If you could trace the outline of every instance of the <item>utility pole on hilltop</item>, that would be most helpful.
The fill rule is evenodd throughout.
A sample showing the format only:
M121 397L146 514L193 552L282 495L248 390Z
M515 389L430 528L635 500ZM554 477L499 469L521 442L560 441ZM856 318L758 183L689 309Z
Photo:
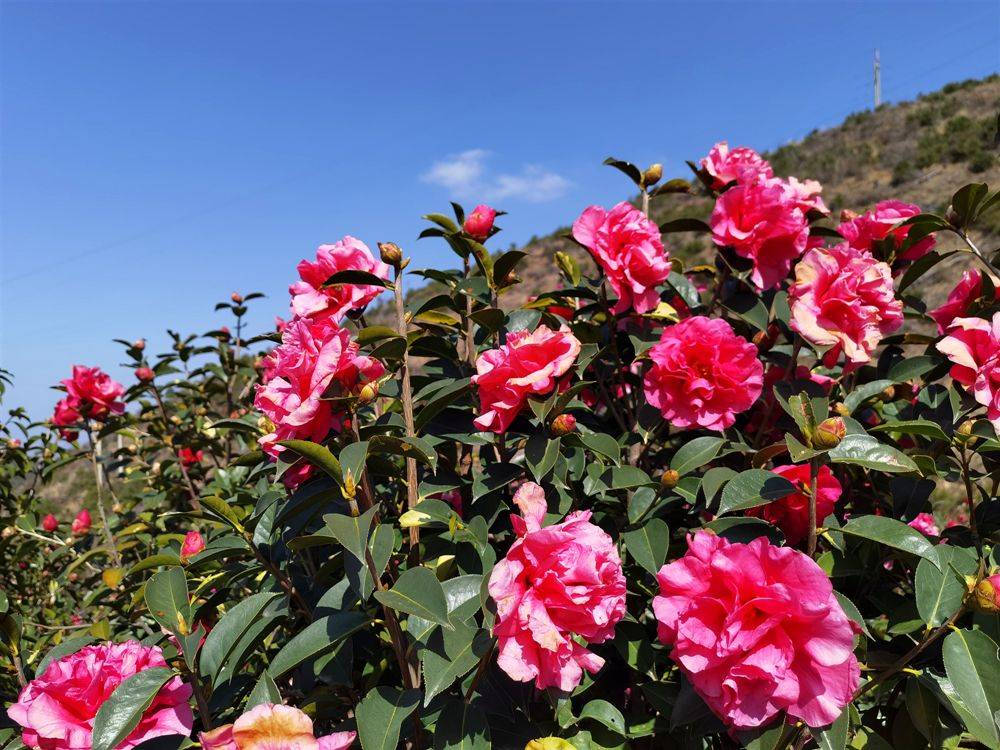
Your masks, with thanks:
M881 103L881 80L880 57L879 49L877 47L874 51L873 65L874 101L874 106L877 110Z

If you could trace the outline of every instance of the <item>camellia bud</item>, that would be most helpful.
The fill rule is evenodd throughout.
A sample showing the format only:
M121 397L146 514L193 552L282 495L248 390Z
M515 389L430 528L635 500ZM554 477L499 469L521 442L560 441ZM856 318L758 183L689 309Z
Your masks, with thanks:
M132 343L133 348L138 351L142 351L145 349L146 343L144 339L139 339Z
M952 226L957 228L961 226L961 219L959 215L955 210L954 207L949 205L949 206L945 214L946 219Z
M378 395L379 390L377 381L364 384L358 393L357 400L360 405L366 405L374 401Z
M828 449L837 447L846 434L846 427L842 417L829 417L818 425L810 441L813 448L822 449Z
M236 292L231 293L231 300L236 304L241 304L244 300L243 296Z
M896 390L894 385L887 386L881 393L880 397L883 401L888 402L893 401L896 396Z
M557 251L554 256L557 266L565 278L574 284L579 283L580 273L578 264L568 253L561 251Z
M832 407L834 412L839 415L845 417L850 416L850 411L843 402L836 402Z
M771 349L776 341L780 331L779 327L775 324L771 322L764 331L759 331L753 336L752 341L758 348L761 352L765 352Z
M463 228L466 233L478 241L483 242L489 237L492 230L497 213L494 209L489 206L484 204L480 204L467 216L463 224Z
M646 169L642 176L642 187L649 187L654 185L659 182L662 177L663 169L663 165L660 163L654 163Z
M146 383L150 382L155 378L155 374L151 368L147 367L140 367L135 370L135 377L141 382Z
M380 254L382 261L394 268L400 268L403 261L403 254L401 249L394 243L389 242L385 243L378 243Z
M1000 611L1000 570L992 575L977 582L972 592L972 598L976 607L986 612L994 613Z
M555 417L552 422L550 428L551 434L556 437L561 437L572 433L576 430L577 422L576 418L572 414L566 413L562 413Z
M679 482L680 477L679 472L673 469L668 469L663 472L660 482L663 488L667 490L673 489Z

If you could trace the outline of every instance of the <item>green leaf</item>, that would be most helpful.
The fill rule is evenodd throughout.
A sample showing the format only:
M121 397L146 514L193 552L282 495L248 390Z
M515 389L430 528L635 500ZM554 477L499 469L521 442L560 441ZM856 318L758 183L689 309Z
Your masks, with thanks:
M343 476L340 463L326 447L309 441L297 440L279 441L279 444L323 471L335 481L338 485L343 486Z
M946 673L968 713L966 717L969 731L984 744L994 748L1000 745L1000 731L995 717L1000 708L1000 661L997 644L983 631L963 630L952 631L945 639L942 650L942 654Z
M360 285L381 287L387 289L394 289L393 284L387 280L369 272L357 269L347 269L338 272L332 275L322 284L322 288L346 284L351 285Z
M540 482L554 467L558 458L561 442L560 438L550 438L540 431L530 436L524 448L525 461L536 480Z
M617 465L620 464L621 454L620 444L612 437L604 433L581 433L579 436L580 441L592 452L606 457Z
M750 469L740 473L726 483L723 489L718 511L718 515L759 506L794 493L796 488L790 481L772 472L761 469Z
M689 217L681 217L664 223L659 226L660 232L665 234L669 233L686 232L711 233L711 228L707 223L700 219Z
M279 704L283 701L279 690L273 679L266 670L261 675L247 699L244 709L245 712L254 707L263 703Z
M350 443L341 450L338 459L344 479L345 486L348 482L349 477L356 487L365 469L365 463L368 453L369 441L359 441L361 442Z
M157 573L146 583L144 596L146 604L153 618L165 629L172 633L184 635L192 631L192 614L189 599L189 594L184 571L182 567L173 567Z
M624 544L629 553L636 562L646 570L654 575L658 572L665 561L670 539L668 526L664 521L658 518L652 518L640 528L623 533Z
M302 663L315 659L330 651L342 640L369 623L369 617L362 612L352 611L343 611L322 618L313 622L288 641L273 658L267 670L276 681Z
M819 750L846 750L850 723L850 704L843 709L840 716L831 724L825 727L813 729L811 733L815 737Z
M279 592L266 592L251 595L239 602L225 613L207 636L199 657L200 671L214 682L219 671L231 653L233 649L250 627L262 617L265 610L270 604L282 596Z
M940 565L934 546L922 534L901 521L883 516L866 515L853 518L840 529L842 533L870 540L926 559L936 566Z
M905 690L905 701L907 712L914 726L925 737L932 748L941 747L941 740L940 701L931 689L921 683L918 678L911 676L907 678Z
M423 567L416 567L405 571L389 591L376 591L374 595L380 603L394 610L416 616L450 629L452 627L448 617L447 601L441 584L430 569Z
M497 259L494 264L493 270L494 278L501 284L516 267L520 260L527 256L526 252L518 250L512 250L506 252Z
M631 179L637 187L642 187L642 173L640 169L629 162L616 159L613 157L609 157L604 160L603 164L610 166L620 171Z
M439 630L439 635L432 637L441 639L441 649L430 647L421 650L421 660L425 683L424 706L428 705L433 698L448 688L457 680L469 672L490 649L490 638L487 631L468 624L456 624L453 630Z
M157 554L142 559L130 568L129 568L124 577L127 578L135 573L165 566L181 566L182 564L178 555L174 554Z
M962 576L975 574L978 566L976 558L972 551L951 545L940 545L935 548L939 561L938 567L925 559L920 560L915 573L915 590L917 611L929 628L936 627L948 620L961 606L966 593L966 587Z
M475 705L456 699L445 704L436 724L433 739L434 750L491 750L491 741L489 727L485 713Z
M578 715L580 720L589 719L597 722L619 735L626 736L627 732L625 720L620 710L604 699L590 700Z
M92 738L92 750L112 750L120 745L134 730L162 687L174 677L174 673L166 667L153 667L135 674L122 681L109 697L100 707L94 719Z
M230 525L235 530L241 534L244 530L236 513L230 505L224 499L214 496L204 496L200 498L201 505L213 514Z
M670 461L670 467L682 475L686 474L697 469L713 460L721 450L726 441L722 438L708 436L693 439L681 446Z
M893 380L883 379L867 383L857 387L847 395L843 402L850 412L854 411L864 402L878 395L888 387L893 385Z
M786 734L790 730L784 722L779 721L775 724L761 729L749 730L738 732L737 735L740 742L746 750L779 750L787 745Z
M948 441L950 438L938 424L929 420L921 419L890 421L869 429L873 432L898 432L904 434L915 435Z
M363 750L395 750L398 744L403 723L420 703L420 691L414 689L401 691L385 686L379 686L370 691L357 707L356 714L359 737Z
M892 366L886 378L894 383L898 383L913 380L928 372L940 363L940 358L928 355L921 355L913 357L908 357L901 359Z
M838 445L828 453L830 460L835 463L844 463L862 466L869 469L890 473L917 471L917 464L904 453L881 442L868 434L846 434Z
M365 551L372 522L377 511L377 506L373 506L364 513L357 517L344 514L327 514L323 516L324 523L331 533L344 548L362 563L366 562Z

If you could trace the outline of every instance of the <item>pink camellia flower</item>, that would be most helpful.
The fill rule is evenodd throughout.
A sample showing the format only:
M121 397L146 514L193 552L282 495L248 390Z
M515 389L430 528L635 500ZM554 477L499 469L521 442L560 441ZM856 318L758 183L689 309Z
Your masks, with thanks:
M99 420L103 420L110 414L120 414L124 412L125 404L119 400L125 388L97 367L90 368L76 364L72 369L72 377L60 382L66 389L67 395L65 399L66 407L73 410L83 417Z
M143 383L147 383L153 381L155 377L155 373L151 368L143 366L144 367L137 367L134 373L137 380Z
M873 209L859 216L846 217L836 229L851 246L859 250L871 251L875 243L885 239L891 235L897 249L901 247L910 230L910 226L905 226L892 230L893 226L922 212L919 206L896 200L888 200L877 203ZM906 250L898 259L913 261L925 255L932 250L936 242L934 235L929 235Z
M581 349L581 344L566 326L555 331L541 324L535 331L520 330L508 335L505 343L498 349L491 349L480 354L476 362L477 373L471 380L478 388L480 404L480 416L473 421L478 429L500 434L505 432L532 395L543 395L551 392L573 365Z
M59 429L60 436L67 441L72 441L76 439L79 431L69 428L80 425L83 420L83 416L70 404L70 400L67 396L56 403L52 417L50 419L51 424Z
M186 446L178 449L178 457L180 461L186 468L194 465L200 464L203 459L203 450L194 450Z
M793 176L788 176L786 183L796 199L796 205L806 213L813 211L826 215L830 212L820 196L823 186L817 181L809 179L802 181Z
M956 318L948 330L948 335L937 344L937 349L946 355L953 364L950 374L955 381L972 390L976 401L987 408L987 417L996 430L1000 430L1000 313L996 313L991 322L978 318Z
M198 531L193 530L186 533L180 552L180 560L186 561L199 553L206 548L203 538Z
M289 322L282 335L282 343L265 359L263 384L258 386L254 404L274 425L273 431L258 441L262 450L276 459L284 450L278 443L292 438L321 442L330 431L341 427L343 414L342 407L337 407L331 398L355 395L365 384L384 376L385 366L377 360L360 354L357 343L351 340L349 332L327 318L319 319L297 318ZM311 474L311 466L305 465L285 473L283 478L288 486L296 486Z
M353 237L347 236L333 245L321 245L317 250L315 263L304 259L297 266L301 280L290 286L289 290L292 296L291 309L295 316L328 317L337 323L348 311L363 308L383 291L383 287L363 284L344 284L323 288L323 284L335 273L347 270L361 270L388 280L389 270L387 265L375 257L364 243Z
M27 747L43 750L87 750L91 748L94 719L101 706L125 679L148 669L168 666L159 648L144 646L135 641L90 645L53 662L23 689L17 701L8 710L8 716L22 727L22 740ZM188 703L192 689L177 677L173 677L159 691L135 728L117 748L127 750L156 737L190 734L194 716Z
M717 190L734 181L744 179L752 179L759 174L767 178L773 177L773 171L770 164L753 149L746 147L740 147L730 150L727 141L722 141L713 146L708 155L701 160L701 166L713 178L712 187Z
M660 639L674 648L670 654L697 692L719 718L736 730L762 726L782 711L814 728L834 722L859 686L860 669L853 651L854 637L861 629L847 617L834 595L830 580L810 557L791 548L774 546L763 536L747 544L732 543L703 530L688 537L689 551L679 560L664 566L657 575L661 594L652 601Z
M842 349L850 363L859 364L867 362L883 337L897 330L903 324L902 303L895 298L891 273L888 265L875 259L871 254L842 243L834 247L811 249L796 267L795 281L789 289L792 328L813 344L830 348L828 356L835 359Z
M763 519L780 528L790 546L797 546L807 538L809 533L809 497L811 490L810 468L808 464L776 466L772 471L792 482L797 488L796 492L761 506L747 510L746 515ZM817 476L817 490L816 517L819 524L834 511L834 507L842 492L842 485L828 466L822 465Z
M926 512L918 514L915 518L908 523L909 526L919 531L927 536L934 537L940 536L940 529L937 524L933 515Z
M612 637L615 626L625 613L626 584L616 546L608 534L590 522L591 511L571 512L563 522L542 528L546 505L543 488L528 481L517 490L513 499L522 514L510 516L517 538L504 559L494 566L487 589L498 607L494 632L499 642L498 665L514 680L525 682L533 680L538 689L553 687L569 693L580 683L584 670L596 674L605 661L585 648L577 639L598 644Z
M312 720L300 709L288 706L262 703L242 715L233 723L199 734L199 739L204 750L347 750L353 743L356 737L356 731L339 732L315 738Z
M664 282L671 271L669 256L663 244L659 227L627 202L621 202L608 211L599 206L592 206L586 209L574 223L572 233L575 240L590 251L596 263L601 267L618 298L613 310L617 314L633 309L640 314L653 310L661 300L656 287Z
M806 249L809 238L809 224L801 205L803 197L782 180L758 174L751 180L739 183L719 196L710 218L713 240L719 247L731 247L737 255L752 261L751 279L760 291L777 287L787 276L794 260L801 256Z
M41 525L44 531L49 532L53 532L58 529L59 523L55 516L53 514L49 514L44 517Z
M489 237L492 230L497 213L494 209L489 206L484 204L479 204L466 218L463 225L464 231L479 242L483 242Z
M71 525L71 530L73 534L78 534L82 535L88 533L91 527L92 520L89 511L84 507L77 515L74 519Z
M929 311L929 315L936 321L939 334L944 334L955 318L967 316L970 308L983 294L983 282L981 272L975 269L971 269L964 272L959 282L949 294L946 302L936 309ZM996 299L1000 299L1000 289L996 289L994 295Z
M762 391L763 366L757 357L757 348L737 335L725 320L695 316L665 328L658 343L648 351L653 364L644 376L644 390L648 403L657 408L672 425L679 427L697 426L721 431L733 424L737 414L750 408Z

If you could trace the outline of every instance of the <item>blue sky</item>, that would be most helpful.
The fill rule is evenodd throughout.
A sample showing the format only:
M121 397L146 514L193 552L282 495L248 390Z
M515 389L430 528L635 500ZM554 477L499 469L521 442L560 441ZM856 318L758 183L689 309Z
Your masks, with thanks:
M415 242L424 212L446 209L448 200L489 201L509 212L497 243L519 242L570 222L588 204L618 201L629 192L623 179L600 163L609 154L641 163L663 161L668 174L684 174L683 159L699 157L719 138L766 150L871 105L871 49L881 47L884 100L907 99L952 80L983 76L1000 69L1000 7L995 2L483 3L10 2L0 3L0 150L0 364L18 378L9 405L22 404L44 418L58 395L47 387L67 375L73 362L101 366L125 380L114 338L148 338L154 351L165 342L164 328L202 332L225 322L212 306L235 290L267 293L251 322L261 328L285 310L296 261L348 233L367 241L395 240L414 256L414 267L451 265L446 251L432 240Z

